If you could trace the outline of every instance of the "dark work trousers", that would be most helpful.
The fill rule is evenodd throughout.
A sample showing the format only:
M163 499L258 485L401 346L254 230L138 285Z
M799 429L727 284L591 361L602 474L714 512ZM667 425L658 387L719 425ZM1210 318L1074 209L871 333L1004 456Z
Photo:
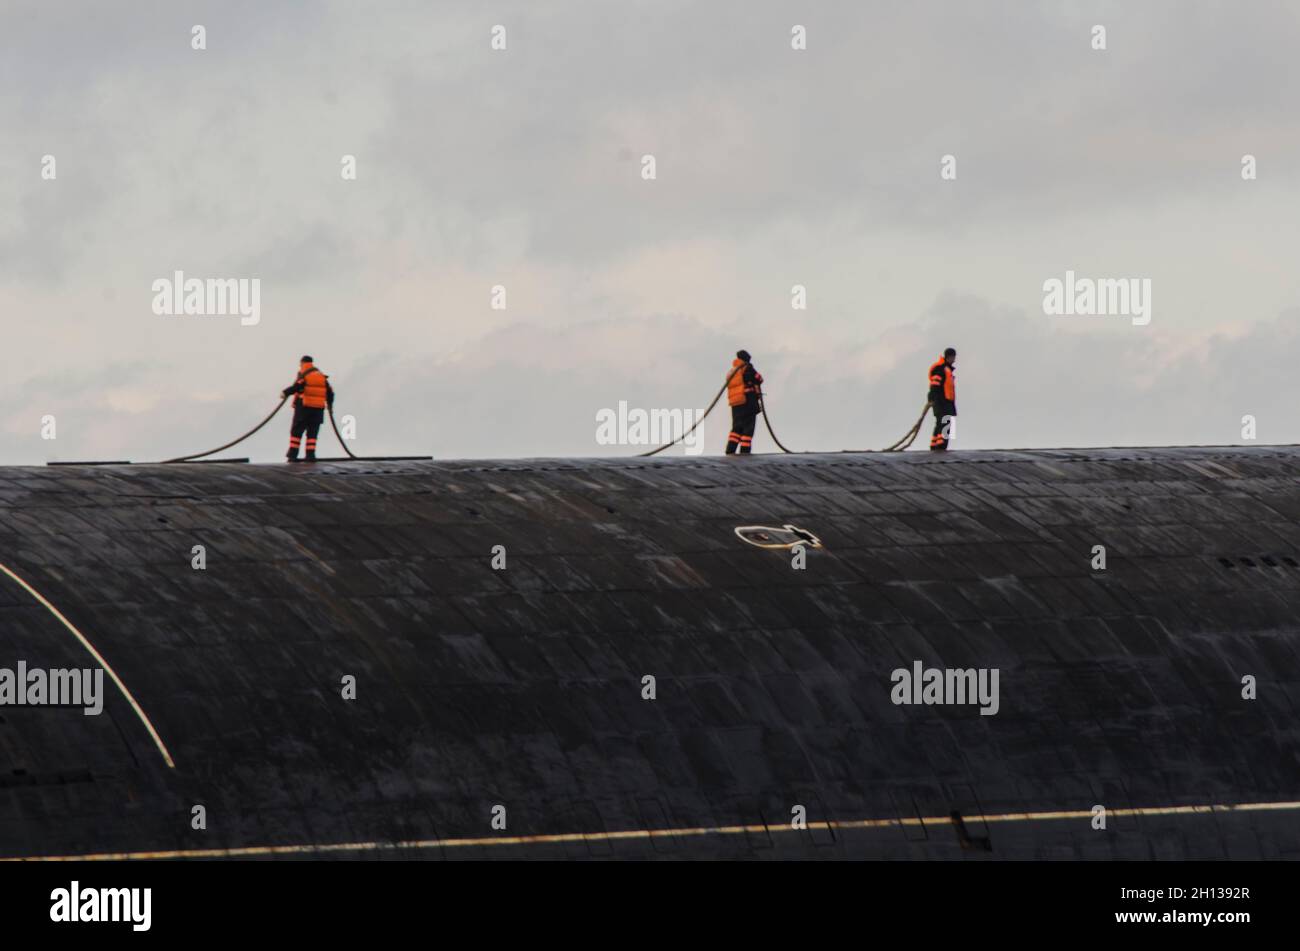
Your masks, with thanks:
M738 452L742 454L747 454L751 452L753 436L755 431L758 408L757 399L732 407L732 427L728 439L725 452L730 455Z
M305 454L306 459L315 459L318 432L323 424L325 410L321 408L313 408L298 406L294 411L287 459L297 459L304 433L306 437Z
M934 451L944 451L948 450L949 440L943 431L950 421L947 417L955 417L956 413L955 404L945 401L937 401L931 405L935 420L933 434L931 440L930 449Z

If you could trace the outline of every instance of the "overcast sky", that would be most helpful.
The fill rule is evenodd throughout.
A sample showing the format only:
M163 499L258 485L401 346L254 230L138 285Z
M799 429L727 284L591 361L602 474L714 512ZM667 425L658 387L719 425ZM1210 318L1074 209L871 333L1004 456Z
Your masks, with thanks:
M155 459L216 447L270 411L306 351L333 377L340 413L357 417L357 453L484 457L631 454L596 442L596 412L617 406L703 408L742 346L766 377L772 423L791 449L871 448L891 443L912 423L925 395L927 366L946 345L958 347L958 448L1242 443L1242 416L1257 417L1259 443L1300 441L1294 373L1300 353L1300 5L1282 2L637 2L85 2L5 2L0 21L0 464L103 458ZM179 269L188 277L260 279L261 320L154 314L152 282ZM1043 314L1044 281L1078 276L1151 280L1151 321ZM287 413L239 451L269 462L284 453ZM728 425L721 412L707 424L706 452L720 452ZM792 285L807 286L807 310L791 308ZM942 156L956 156L956 180L940 178ZM806 26L807 50L790 48L794 25ZM1242 180L1244 154L1256 156L1257 180ZM342 156L356 156L356 180L341 177ZM43 416L55 416L57 439L41 439ZM492 286L506 287L506 309L491 308ZM1093 50L1093 25L1106 27L1106 50ZM206 50L192 49L193 25L206 28ZM506 50L490 48L496 24L505 26ZM642 178L644 154L655 156L657 178ZM55 156L56 178L42 178L43 156Z

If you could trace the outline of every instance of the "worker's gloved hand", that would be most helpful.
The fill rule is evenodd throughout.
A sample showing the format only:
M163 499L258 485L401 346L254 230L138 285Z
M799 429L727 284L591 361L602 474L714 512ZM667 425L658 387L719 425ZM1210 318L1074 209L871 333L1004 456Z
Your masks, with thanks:
M290 395L293 390L293 387L288 387L281 391L282 398L286 398Z

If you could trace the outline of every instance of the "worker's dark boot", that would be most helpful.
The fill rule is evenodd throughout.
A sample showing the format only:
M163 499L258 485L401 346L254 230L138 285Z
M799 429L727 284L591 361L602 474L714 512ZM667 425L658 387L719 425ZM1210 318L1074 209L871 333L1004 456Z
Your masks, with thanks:
M295 463L300 461L296 450L290 450L286 455L286 463Z
M316 453L313 451L308 451L305 455L305 462L313 462L317 460Z

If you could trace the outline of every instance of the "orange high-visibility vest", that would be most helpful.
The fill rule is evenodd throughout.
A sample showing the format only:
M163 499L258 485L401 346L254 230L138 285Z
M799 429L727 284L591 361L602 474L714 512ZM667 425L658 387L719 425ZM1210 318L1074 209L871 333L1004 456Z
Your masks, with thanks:
M932 386L942 386L943 398L949 402L955 402L955 374L952 368L946 364L945 358L941 355L937 361L932 365L929 371L929 381Z
M755 382L746 383L745 379L746 373L745 364L737 357L732 364L734 372L731 373L727 386L728 394L728 403L732 406L738 406L746 403L748 395L757 392L757 386Z
M309 408L326 408L328 389L327 382L327 376L312 364L303 364L299 372L299 380L305 385L301 395L303 406Z

